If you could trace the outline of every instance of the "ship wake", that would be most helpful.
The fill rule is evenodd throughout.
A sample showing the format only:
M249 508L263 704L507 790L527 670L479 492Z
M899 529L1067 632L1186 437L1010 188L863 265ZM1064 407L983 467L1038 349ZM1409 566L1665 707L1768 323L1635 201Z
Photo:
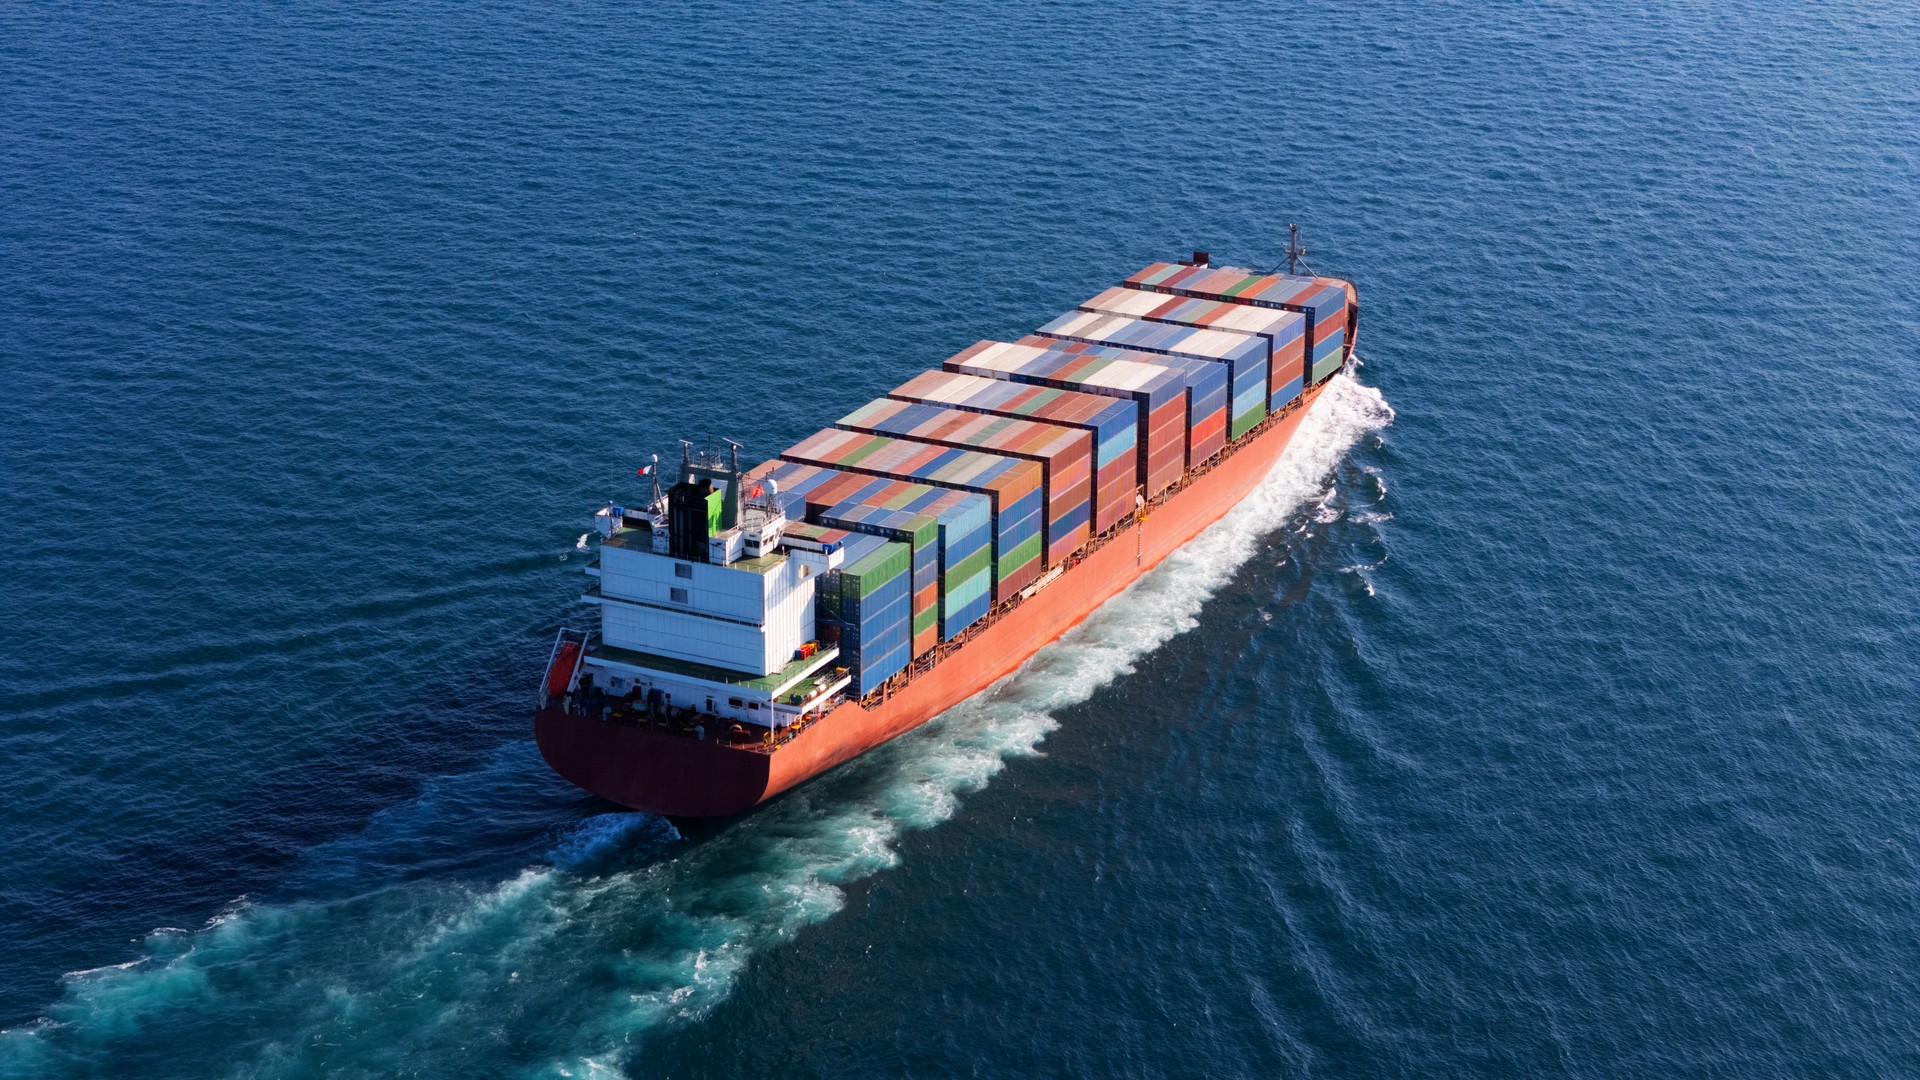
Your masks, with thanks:
M486 770L436 783L418 800L319 852L296 898L239 904L198 931L157 930L143 941L139 959L68 975L60 998L37 1023L0 1033L0 1074L49 1075L109 1072L247 1076L357 1073L455 1075L479 1057L526 1076L618 1076L643 1056L648 1035L698 1020L726 998L753 956L839 911L849 886L897 863L901 835L947 820L1012 759L1037 753L1061 710L1084 700L1197 620L1201 607L1255 551L1262 536L1322 498L1336 464L1364 437L1392 422L1392 411L1378 392L1342 375L1332 381L1267 479L1236 509L997 686L921 728L693 843L657 818L595 813L552 835L527 829L528 808L554 813L554 789L502 775L543 775L529 742L508 747ZM445 851L488 843L512 860L489 873ZM515 826L494 835L470 822L491 813L512 817ZM443 860L410 871L408 858Z

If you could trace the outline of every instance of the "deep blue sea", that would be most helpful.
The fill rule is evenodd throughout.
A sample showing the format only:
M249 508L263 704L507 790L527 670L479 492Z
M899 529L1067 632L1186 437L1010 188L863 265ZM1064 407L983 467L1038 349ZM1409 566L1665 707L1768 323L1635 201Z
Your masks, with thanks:
M7 1077L1162 1076L1916 1077L1920 1051L1920 7L1732 2L1711 5L291 6L9 5L0 10L0 1074ZM686 831L585 797L544 769L529 735L533 690L556 628L586 621L577 541L603 499L632 499L646 455L728 435L765 457L980 338L1019 335L1148 263L1206 247L1222 263L1276 265L1290 221L1304 226L1311 267L1358 283L1363 365L1338 380L1265 486L1231 516L991 693L738 821Z

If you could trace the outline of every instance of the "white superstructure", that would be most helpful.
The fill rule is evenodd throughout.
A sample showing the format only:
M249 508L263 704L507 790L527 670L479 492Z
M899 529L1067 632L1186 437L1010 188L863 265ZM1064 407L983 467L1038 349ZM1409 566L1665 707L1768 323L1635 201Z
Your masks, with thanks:
M778 729L819 708L850 681L836 663L839 653L814 641L817 576L839 564L841 549L803 538L786 543L787 522L771 492L744 492L737 463L688 454L679 482L664 496L657 487L644 514L610 506L599 513L600 557L586 572L599 580L581 598L601 609L601 632L587 646L580 668L579 707L651 717L693 714Z
M653 553L650 533L622 543L630 535L624 531L602 541L598 587L585 598L602 606L602 639L607 645L721 667L752 676L771 675L787 665L801 645L813 636L815 569L778 551L726 563L700 562Z

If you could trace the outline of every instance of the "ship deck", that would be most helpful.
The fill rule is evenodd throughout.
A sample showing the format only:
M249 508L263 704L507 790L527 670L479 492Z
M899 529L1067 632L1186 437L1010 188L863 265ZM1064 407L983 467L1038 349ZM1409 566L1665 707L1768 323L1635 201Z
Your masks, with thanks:
M719 689L734 688L779 696L810 674L827 665L839 655L837 648L826 648L812 656L795 659L771 675L753 676L707 664L612 646L596 641L588 650L588 659L599 659L630 668L655 671L712 684Z

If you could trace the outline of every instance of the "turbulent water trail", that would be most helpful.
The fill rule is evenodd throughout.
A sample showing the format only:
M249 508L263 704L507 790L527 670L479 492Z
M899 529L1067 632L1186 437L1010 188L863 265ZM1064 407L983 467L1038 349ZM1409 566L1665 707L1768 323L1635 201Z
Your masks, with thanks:
M838 911L847 885L895 863L900 834L941 822L1015 756L1034 753L1061 707L1082 701L1168 639L1194 626L1200 608L1280 519L1324 495L1330 470L1363 436L1392 422L1381 394L1342 375L1330 386L1269 478L1240 506L1007 680L924 727L694 844L657 817L601 814L545 836L535 817L553 811L528 785L541 771L528 743L504 748L485 769L432 784L421 797L378 817L361 834L314 849L293 885L296 898L237 905L199 930L157 929L144 940L140 959L67 975L62 996L36 1024L0 1033L0 1074L119 1072L158 1075L294 1076L311 1074L454 1075L485 1059L526 1075L577 1076L618 1073L650 1031L696 1019L724 997L753 954ZM523 848L531 865L504 875L478 872L490 853Z

